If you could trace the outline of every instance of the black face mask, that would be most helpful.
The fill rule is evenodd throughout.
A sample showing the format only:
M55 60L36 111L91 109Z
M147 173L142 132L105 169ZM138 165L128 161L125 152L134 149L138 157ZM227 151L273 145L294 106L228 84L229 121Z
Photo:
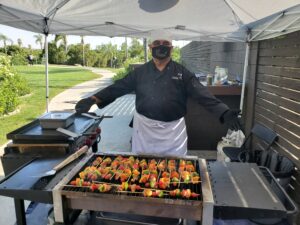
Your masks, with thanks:
M155 58L161 60L165 59L169 57L170 57L171 47L166 46L162 45L158 45L160 46L153 47L152 50L152 54L153 58Z

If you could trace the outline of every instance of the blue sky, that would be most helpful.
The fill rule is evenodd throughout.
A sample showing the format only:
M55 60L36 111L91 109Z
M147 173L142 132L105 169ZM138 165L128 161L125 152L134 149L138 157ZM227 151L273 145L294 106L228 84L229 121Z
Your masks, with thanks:
M31 32L7 26L1 25L0 26L0 34L3 34L9 38L16 44L18 38L21 38L23 45L23 46L28 47L29 43L32 47L32 48L39 49L40 47L39 45L35 43L35 38L33 37L36 33ZM119 47L125 40L125 38L121 37L110 38L101 36L103 37L86 36L85 38L84 36L85 43L89 43L90 44L92 49L96 49L95 48L97 45L106 44L111 42L113 44L117 44ZM78 36L74 36L68 35L67 38L68 44L73 44L80 43L80 37ZM185 41L173 41L173 45L176 46L181 47L187 44L189 42ZM54 35L49 35L48 40L50 41L54 39ZM128 44L130 44L130 38L128 38ZM2 42L0 42L0 46L4 46Z

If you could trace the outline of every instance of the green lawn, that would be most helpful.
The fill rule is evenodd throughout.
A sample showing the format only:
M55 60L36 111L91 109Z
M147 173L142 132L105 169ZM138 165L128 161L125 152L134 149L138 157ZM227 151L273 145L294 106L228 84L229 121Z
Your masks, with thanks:
M18 107L20 111L14 115L0 117L0 145L4 144L7 140L5 135L11 131L12 131L33 120L44 113L46 109L45 92L45 83L44 66L17 66L13 68L15 68L19 74L26 78L28 82L31 89L31 94L22 98L20 106ZM51 66L49 68L49 94L50 100L55 96L61 92L75 85L92 79L99 78L99 76L87 70L80 68L73 67L67 68Z

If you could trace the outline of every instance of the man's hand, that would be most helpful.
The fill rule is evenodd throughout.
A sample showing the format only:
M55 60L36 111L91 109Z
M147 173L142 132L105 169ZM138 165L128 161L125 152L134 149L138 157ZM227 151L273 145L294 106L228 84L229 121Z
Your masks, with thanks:
M229 129L237 131L237 130L241 129L241 125L238 116L240 112L240 110L238 109L232 109L228 110L223 114L221 118L221 122L222 122L228 125Z
M82 100L78 101L75 107L76 113L80 114L83 113L87 113L90 109L96 102L96 99L89 97L88 98L80 99Z

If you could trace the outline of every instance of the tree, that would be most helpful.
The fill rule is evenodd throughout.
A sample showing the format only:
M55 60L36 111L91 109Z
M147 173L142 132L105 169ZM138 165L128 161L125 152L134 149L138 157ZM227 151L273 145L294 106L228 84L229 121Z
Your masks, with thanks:
M139 40L135 38L133 39L132 40L131 45L128 50L128 51L130 55L130 57L134 58L138 58L141 59L145 56L143 54L144 52L143 45L138 41Z
M82 48L81 44L76 44L78 45L70 45L69 48L67 55L68 55L67 63L71 65L78 64L82 64Z
M65 51L65 54L67 54L67 48L68 50L67 41L67 36L65 35L55 35L55 40L54 40L57 45L59 41L61 41Z
M84 47L84 36L80 36L81 38L82 52L82 66L85 66L85 55L84 52L85 54Z
M43 49L43 35L39 34L38 34L34 35L34 36L36 40L35 41L36 44L40 44L40 47L42 51Z
M125 51L125 60L127 60L128 56L128 46L127 37L125 37L125 41L124 45ZM122 50L123 45L123 43L121 48Z
M7 48L6 50L7 44L7 43L9 40L12 44L12 40L7 37L6 35L2 34L0 34L0 41L4 42L3 43L4 51L5 49L5 54L7 54Z
M85 52L86 52L85 56L86 62L85 60L86 66L88 66L92 67L97 66L98 58L99 58L97 52L94 50L90 50L90 45L86 45L85 48Z
M181 61L180 60L180 48L178 47L173 47L172 55L172 59L177 62Z
M21 48L22 46L22 42L21 38L18 38L17 41L19 47Z
M114 56L115 58L117 54L117 45L113 45L110 43L106 45L104 45L104 47L103 52L106 57L107 55L107 57L110 61L110 67L113 67L113 61L115 60Z
M107 67L108 58L106 54L105 56L105 48L106 48L104 44L103 44L99 46L96 46L96 51L98 58L98 59L96 63L97 66L100 67Z

